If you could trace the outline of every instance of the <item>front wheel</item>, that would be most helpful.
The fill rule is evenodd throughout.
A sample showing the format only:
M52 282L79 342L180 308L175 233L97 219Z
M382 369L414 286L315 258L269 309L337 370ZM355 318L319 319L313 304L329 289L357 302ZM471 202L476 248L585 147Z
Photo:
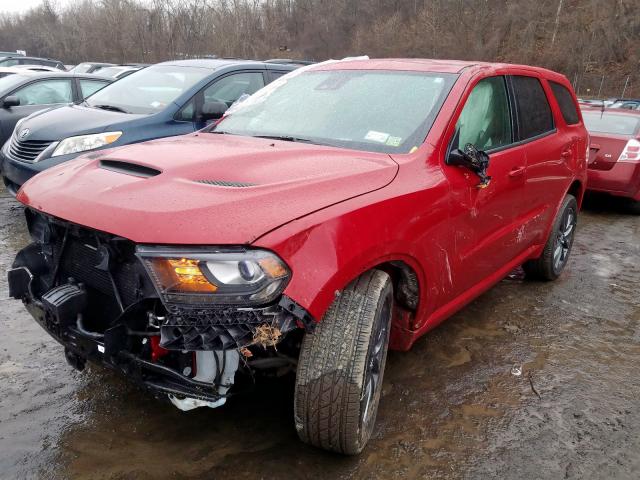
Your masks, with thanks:
M529 278L549 281L557 279L567 264L574 240L577 223L578 210L576 198L569 194L565 198L554 221L551 231L542 254L539 258L527 261L522 267Z
M364 448L372 433L380 396L389 339L393 301L392 284L389 275L379 270L373 270L363 274L345 288L331 306L313 333L305 335L301 349L296 378L294 413L297 432L304 442L324 449L346 454L357 454Z

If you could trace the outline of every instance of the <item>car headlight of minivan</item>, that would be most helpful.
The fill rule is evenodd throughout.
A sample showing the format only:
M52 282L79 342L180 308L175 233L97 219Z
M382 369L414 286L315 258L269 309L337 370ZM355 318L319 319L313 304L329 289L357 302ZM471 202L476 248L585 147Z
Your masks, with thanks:
M53 157L61 155L76 153L95 149L112 143L119 139L122 134L122 131L114 131L102 133L69 137L61 141L57 146L51 156Z
M273 253L265 250L251 250L243 249L224 251L209 251L201 249L183 249L152 247L138 247L137 254L144 264L154 283L162 300L166 304L219 305L238 305L247 306L267 304L276 299L286 287L291 275L289 269L281 259Z

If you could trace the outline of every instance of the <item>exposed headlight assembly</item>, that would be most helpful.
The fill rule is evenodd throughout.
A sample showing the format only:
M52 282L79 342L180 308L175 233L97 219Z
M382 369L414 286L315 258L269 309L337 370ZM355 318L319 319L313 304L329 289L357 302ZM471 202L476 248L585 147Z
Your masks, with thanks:
M247 250L243 249L214 251L203 249L185 249L161 247L138 247L137 252L154 282L164 304L221 305L241 305L250 306L268 304L274 300L281 294L290 278L290 270L278 256L266 250Z
M95 149L112 143L119 139L123 132L120 131L102 133L69 137L61 141L57 146L51 156L53 157L61 155L76 153Z

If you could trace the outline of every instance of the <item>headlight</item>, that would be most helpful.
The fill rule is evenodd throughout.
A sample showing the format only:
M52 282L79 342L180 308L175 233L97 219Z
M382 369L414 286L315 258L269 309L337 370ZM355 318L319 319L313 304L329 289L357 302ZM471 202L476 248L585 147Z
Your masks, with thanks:
M113 132L109 132L71 137L69 137L61 141L56 148L51 156L53 157L61 155L76 153L94 149L110 144L119 139L122 134L121 130Z
M281 259L274 254L264 250L244 250L214 251L202 249L194 249L190 250L158 247L138 247L137 252L154 282L163 302L199 305L257 305L270 303L283 291L290 277L290 271Z

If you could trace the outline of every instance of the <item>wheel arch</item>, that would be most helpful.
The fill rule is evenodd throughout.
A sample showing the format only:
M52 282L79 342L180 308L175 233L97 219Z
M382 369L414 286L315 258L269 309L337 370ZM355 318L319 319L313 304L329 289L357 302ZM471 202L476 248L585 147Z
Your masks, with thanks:
M585 190L583 183L580 180L576 179L571 183L566 193L574 196L578 204L578 208L581 208L584 196Z

